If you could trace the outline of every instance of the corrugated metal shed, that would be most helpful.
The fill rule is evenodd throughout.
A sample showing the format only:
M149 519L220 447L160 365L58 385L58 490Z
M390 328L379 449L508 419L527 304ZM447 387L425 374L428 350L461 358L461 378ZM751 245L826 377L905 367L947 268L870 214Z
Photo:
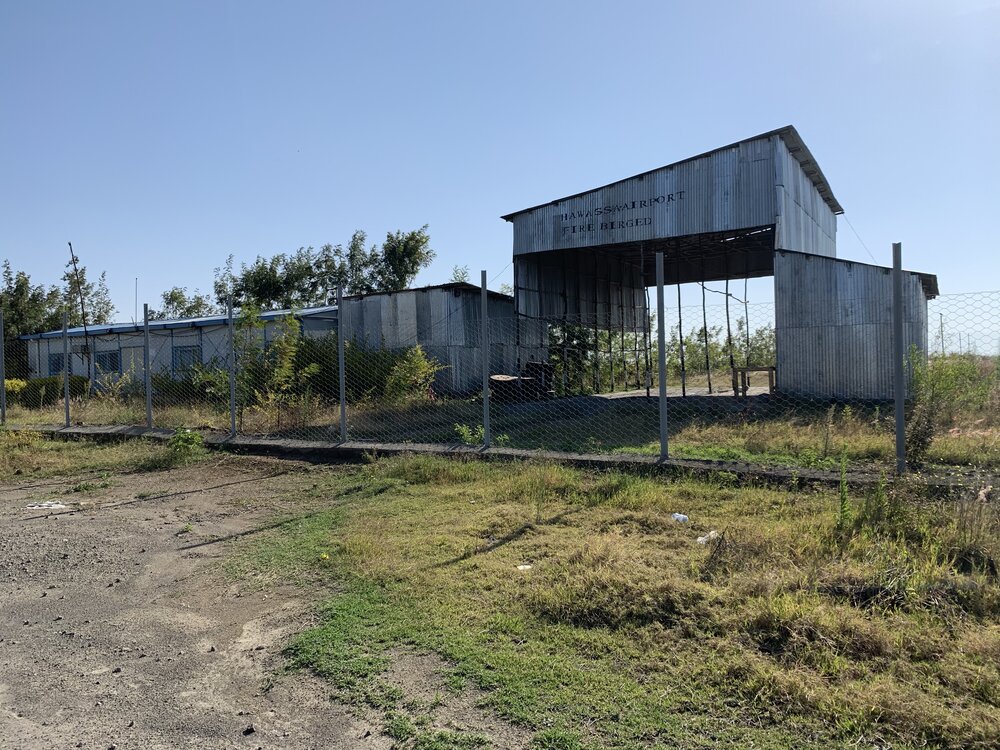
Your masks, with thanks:
M777 379L779 391L791 395L836 399L888 400L893 398L892 327L892 278L890 269L849 261L791 252L777 252L775 260L775 324ZM927 352L927 298L932 295L926 275L904 271L904 319L906 348L914 347L921 352Z
M632 245L702 235L730 234L776 225L776 247L833 256L837 214L843 211L816 162L794 128L789 126L591 190L503 216L514 224L514 256L572 248L618 247L629 253Z
M341 324L345 339L358 345L376 349L405 349L418 345L445 367L437 376L435 387L441 394L463 394L473 392L482 385L481 289L465 282L344 298L340 313ZM518 369L518 336L522 357L545 357L545 326L514 318L513 297L493 292L488 292L491 368L492 373L516 373ZM364 377L363 373L348 373L348 377Z
M836 215L843 211L815 160L791 125L597 188L503 216L512 223L516 310L523 316L591 320L604 329L641 319L645 312L644 288L655 283L655 256L664 253L666 283L675 284L768 276L774 273L774 250L786 249L834 258L836 251Z

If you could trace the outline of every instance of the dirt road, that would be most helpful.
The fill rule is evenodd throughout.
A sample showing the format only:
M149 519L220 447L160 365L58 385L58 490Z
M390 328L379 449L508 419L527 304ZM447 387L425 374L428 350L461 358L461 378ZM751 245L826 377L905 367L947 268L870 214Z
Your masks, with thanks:
M309 609L300 590L247 593L224 578L215 563L226 553L225 538L267 525L285 509L281 489L289 471L305 470L289 463L228 460L168 471L120 476L38 480L0 487L0 746L7 748L389 748L392 743L377 728L330 700L325 684L306 674L281 674L281 649L288 636L308 625ZM66 508L28 508L45 501L66 504Z

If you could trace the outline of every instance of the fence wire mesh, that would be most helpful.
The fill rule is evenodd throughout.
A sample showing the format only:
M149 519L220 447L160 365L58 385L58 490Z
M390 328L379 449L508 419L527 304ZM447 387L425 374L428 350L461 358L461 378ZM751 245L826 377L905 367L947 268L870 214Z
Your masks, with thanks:
M389 314L369 298L346 304L322 322L291 315L266 318L249 309L237 314L232 328L222 319L209 324L160 326L149 333L149 382L156 427L230 430L230 341L234 352L235 422L241 434L332 442L415 443L480 446L489 438L492 446L588 453L659 454L659 325L663 326L670 456L825 469L852 466L890 472L895 457L892 372L885 366L889 335L846 302L837 339L818 326L794 338L775 330L775 306L729 297L726 304L668 305L661 322L653 312L545 318L512 315L509 300L489 299L484 341L481 299ZM926 471L949 473L1000 470L1000 292L940 296L929 302L926 317L908 328L906 438L909 463ZM51 334L3 341L4 392L7 424L63 424L65 415L65 343L69 353L70 421L74 424L145 424L145 340L141 324L127 331L95 336ZM811 372L791 372L803 346L820 347ZM484 413L483 374L489 375L489 434Z

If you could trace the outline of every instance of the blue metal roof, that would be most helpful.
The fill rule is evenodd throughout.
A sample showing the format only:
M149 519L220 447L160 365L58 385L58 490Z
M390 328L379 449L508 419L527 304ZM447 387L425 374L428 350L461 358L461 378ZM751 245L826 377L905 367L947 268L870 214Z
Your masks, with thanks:
M210 316L179 319L163 319L148 322L150 331L159 330L207 327L226 325L227 315ZM68 328L67 333L69 337L95 336L128 333L140 333L144 331L143 323L130 323L132 322L87 326L86 335L83 327ZM297 310L282 310L263 312L260 316L263 321L271 321L292 315L298 318L319 317L329 313L335 313L330 319L336 318L337 305ZM39 334L23 335L18 338L25 340L52 338L61 338L64 332L60 329Z

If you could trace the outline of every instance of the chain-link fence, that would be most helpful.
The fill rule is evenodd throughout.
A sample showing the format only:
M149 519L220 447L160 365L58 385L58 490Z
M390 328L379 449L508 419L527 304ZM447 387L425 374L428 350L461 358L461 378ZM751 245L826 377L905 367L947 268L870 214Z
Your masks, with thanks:
M230 432L287 439L507 447L568 452L662 454L660 415L665 411L669 456L836 470L842 463L891 472L897 457L891 334L845 302L836 339L822 326L812 326L797 339L775 328L776 306L696 287L704 303L681 305L671 295L661 318L652 307L639 314L539 318L514 314L510 298L468 287L462 296L454 289L440 304L354 297L317 315L313 311L262 313L247 309L234 315L188 321L160 321L86 333L73 329L4 341L4 418L8 424L65 424L102 424L145 425ZM949 473L1000 469L1000 292L937 296L907 330L904 374L907 457L911 466ZM807 359L814 369L804 373L788 369ZM821 357L798 347L821 347ZM660 393L661 361L666 389Z

